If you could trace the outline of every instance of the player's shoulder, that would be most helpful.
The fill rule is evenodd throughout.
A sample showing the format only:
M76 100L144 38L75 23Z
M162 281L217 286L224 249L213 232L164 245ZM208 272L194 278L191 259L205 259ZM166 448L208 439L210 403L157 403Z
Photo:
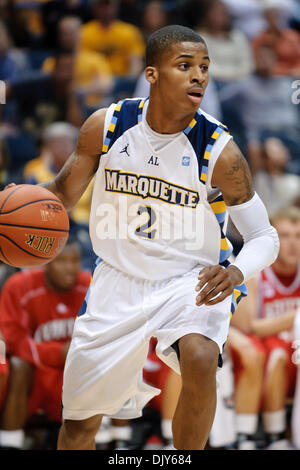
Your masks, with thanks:
M95 141L97 149L101 140L99 137L103 132L106 114L107 112L107 108L100 108L91 114L85 121L82 125L80 131L79 137L80 143L84 139L86 139L86 143L88 147Z
M33 269L17 271L17 272L11 275L9 279L5 282L4 288L9 289L27 289L33 285L44 285L44 270L40 268L33 268Z

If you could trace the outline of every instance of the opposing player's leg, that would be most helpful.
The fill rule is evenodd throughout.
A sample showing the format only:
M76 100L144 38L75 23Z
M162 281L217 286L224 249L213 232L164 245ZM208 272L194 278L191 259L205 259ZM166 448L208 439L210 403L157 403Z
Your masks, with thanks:
M11 357L9 363L9 379L7 387L6 397L3 409L1 427L1 445L9 447L22 448L24 441L24 433L23 429L27 420L28 412L28 402L34 375L34 367L30 363L18 357Z
M262 408L262 412L263 425L266 436L267 443L272 449L278 446L285 445L286 419L285 403L287 392L287 371L288 355L286 349L280 346L280 340L276 338L267 338L265 341L269 350L268 362L266 368L264 388Z
M84 420L65 420L62 425L59 433L57 450L95 450L95 436L98 431L101 424L102 417L101 415L97 415L91 417Z
M247 336L239 331L232 330L230 338L231 356L234 364L235 384L235 408L236 418L237 446L239 450L251 450L255 449L254 437L257 429L259 412L260 408L263 382L263 378L265 359L265 354L263 345L259 338L252 336Z
M174 445L176 449L187 449L200 450L205 448L213 421L215 413L216 403L216 372L218 364L219 349L217 344L213 341L199 334L190 334L183 337L179 340L180 362L182 381L182 387L178 403L173 420L173 433Z

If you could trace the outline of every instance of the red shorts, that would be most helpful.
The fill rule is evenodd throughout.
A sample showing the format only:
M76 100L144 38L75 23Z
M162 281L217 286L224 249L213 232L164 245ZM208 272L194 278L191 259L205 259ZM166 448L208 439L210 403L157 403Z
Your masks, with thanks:
M59 422L62 420L61 411L61 401L63 378L63 369L46 368L48 370L36 369L32 391L29 399L28 410L28 415L31 416L40 411L44 412L51 421Z
M295 391L296 377L297 367L292 361L292 357L294 350L292 347L292 342L288 342L282 339L277 336L273 336L264 338L260 338L251 335L247 335L251 340L257 351L263 352L266 358L265 361L265 370L266 370L269 360L271 353L275 350L280 348L287 352L287 366L286 370L287 376L286 375L287 382L286 393L288 397L292 397ZM235 380L237 382L242 371L243 367L238 351L231 349L231 356L233 361Z
M148 354L147 361L143 370L143 375L144 381L150 385L160 389L163 391L167 379L170 372L170 368L163 362L159 359L155 353L155 349ZM161 411L162 401L162 393L154 398L146 405L159 411Z
M63 369L58 369L48 368L44 370L36 368L35 371L32 389L28 404L28 417L40 412L44 412L51 421L61 422L61 400L63 377ZM0 386L3 381L3 385L0 389L0 410L3 405L7 390L7 385L9 373L9 366L7 362L6 364L0 364ZM3 380L1 382L1 376L4 376Z

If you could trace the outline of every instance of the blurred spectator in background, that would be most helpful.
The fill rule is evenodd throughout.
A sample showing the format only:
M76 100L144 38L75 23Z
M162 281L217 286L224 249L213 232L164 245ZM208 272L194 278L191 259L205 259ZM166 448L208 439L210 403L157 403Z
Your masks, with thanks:
M265 356L264 377L260 395L256 395L256 407L248 387L255 387L254 383L247 384L242 382L237 382L236 398L240 397L239 405L240 421L243 426L243 441L252 441L258 421L257 410L261 410L263 426L266 436L266 444L268 449L289 449L290 445L287 441L286 426L286 397L293 397L295 388L296 366L292 361L294 336L293 329L297 311L300 306L300 209L291 206L278 212L271 217L271 221L277 230L280 241L280 249L278 257L273 265L264 269L257 278L247 281L248 295L237 310L244 323L248 321L248 334L257 352ZM249 408L247 396L252 404L252 414Z
M292 173L287 172L287 167L290 157L289 152L285 145L278 138L268 138L262 143L253 143L249 150L249 161L251 168L255 189L262 199L270 216L279 210L290 205L293 205L295 200L300 196L300 176Z
M226 6L221 0L209 0L206 5L206 9L205 13L199 20L198 31L205 41L207 45L211 61L210 68L210 74L217 84L223 84L224 82L240 80L248 77L254 68L251 48L247 38L241 31L232 28L230 15Z
M8 148L4 140L0 138L0 191L4 189L7 183L7 170L9 163L9 153Z
M24 182L28 184L40 184L53 178L60 170L68 158L74 150L78 133L78 130L70 124L65 122L54 122L45 129L43 135L41 153L39 157L30 161L25 165L24 172ZM88 226L91 202L93 183L92 181L75 207L70 213L71 223L70 230L72 234L77 236L82 248L82 263L84 268L92 270L94 262L96 258L92 250L91 243L88 236Z
M266 27L266 22L263 13L263 7L266 3L265 0L243 0L239 1L235 0L223 0L228 7L233 20L234 27L244 32L251 39L256 37L264 31ZM280 3L283 5L284 21L286 23L291 15L293 15L297 8L297 0L266 0L270 3Z
M162 1L154 0L155 1L150 1L146 4L142 14L141 26L141 30L146 43L148 37L155 31L163 27L168 25L168 17L167 12Z
M65 16L58 22L58 49L67 53L73 54L74 58L74 85L77 95L80 95L83 101L83 106L89 115L89 110L100 106L102 98L108 95L112 91L113 82L109 63L103 54L96 52L83 49L79 49L80 33L82 22L78 17ZM49 57L44 61L42 69L46 73L52 73L54 66L54 57Z
M267 27L264 32L254 39L253 44L254 50L263 45L267 45L273 49L276 59L272 72L274 75L286 75L294 77L300 77L300 34L296 31L290 28L286 27L282 18L285 4L281 1L269 0L263 0L264 14L267 23Z
M81 33L81 44L82 48L98 52L104 54L109 62L113 74L120 79L117 85L116 93L123 91L128 91L129 84L128 79L131 79L132 84L142 71L144 59L144 43L142 35L139 29L131 24L117 20L118 16L119 0L92 0L93 20L83 25Z
M83 114L74 85L74 73L75 63L73 53L67 52L59 52L55 55L53 71L48 74L37 72L25 78L18 79L8 82L7 87L7 94L8 100L14 100L17 104L17 110L16 121L22 128L36 137L39 137L41 131L52 122L60 120L69 122L77 127L81 125L83 121Z
M61 422L61 394L64 364L69 345L76 316L83 301L90 283L90 274L80 270L80 249L78 243L70 238L61 254L42 269L33 269L13 275L6 283L1 294L0 313L0 328L6 342L9 361L9 378L3 410L0 437L0 446L20 448L24 447L24 433L23 429L29 417L42 410L50 421Z
M28 61L25 54L20 50L12 47L11 40L7 28L4 23L0 19L0 80L6 81L16 78L25 73L30 69Z
M242 122L246 130L246 137L248 146L254 141L260 141L264 134L275 135L288 145L288 142L294 143L299 152L298 144L300 124L297 108L291 101L292 81L289 77L275 76L272 73L276 59L273 49L268 46L262 45L255 50L255 60L256 68L255 73L248 78L233 85L228 85L221 90L219 95L223 106L235 107L239 117L239 126ZM295 157L295 166L300 171L299 153L295 155L291 153L292 160ZM289 146L290 150L293 148Z
M90 6L90 0L53 0L42 3L41 8L41 13L44 30L43 47L54 50L59 47L59 39L57 35L57 26L61 19L66 16L75 16L83 22L85 22L91 19Z

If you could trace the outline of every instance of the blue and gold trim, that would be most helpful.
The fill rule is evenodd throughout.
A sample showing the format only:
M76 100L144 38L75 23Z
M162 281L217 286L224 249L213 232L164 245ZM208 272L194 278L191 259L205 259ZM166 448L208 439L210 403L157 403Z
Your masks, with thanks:
M128 129L142 122L142 117L143 109L146 99L135 100L131 99L122 100L117 103L106 134L102 148L102 154L107 153L115 141Z
M210 206L214 213L217 219L220 226L221 236L220 245L220 249L219 264L224 267L229 267L230 263L228 259L232 253L232 246L230 242L225 235L223 231L226 217L226 205L223 199L222 194L214 200L210 202ZM241 284L243 285L236 286L232 295L231 310L231 316L233 315L236 309L239 302L243 297L247 295L247 289L245 284Z
M218 125L214 131L213 132L209 139L203 156L202 165L200 176L200 180L204 183L206 183L208 170L208 166L211 153L214 144L222 133L225 132L223 131L228 132L224 125Z
M118 102L115 108L111 121L109 125L108 130L103 143L102 150L102 154L107 153L111 145L112 138L114 134L116 127L120 114L121 108L124 101L124 100Z

